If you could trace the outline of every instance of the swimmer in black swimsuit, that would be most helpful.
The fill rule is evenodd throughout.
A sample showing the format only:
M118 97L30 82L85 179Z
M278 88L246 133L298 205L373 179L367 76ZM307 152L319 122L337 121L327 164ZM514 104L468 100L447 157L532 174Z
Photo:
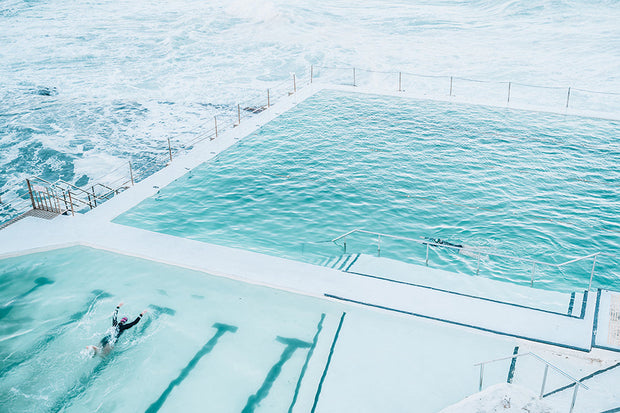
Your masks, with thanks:
M113 314L112 323L113 330L106 334L101 341L99 346L87 346L88 349L93 351L93 356L100 352L101 352L103 356L107 355L112 349L120 336L124 331L136 325L147 311L145 310L133 321L131 323L127 323L128 317L124 317L117 323L117 315L120 308L124 303L120 302L117 306Z

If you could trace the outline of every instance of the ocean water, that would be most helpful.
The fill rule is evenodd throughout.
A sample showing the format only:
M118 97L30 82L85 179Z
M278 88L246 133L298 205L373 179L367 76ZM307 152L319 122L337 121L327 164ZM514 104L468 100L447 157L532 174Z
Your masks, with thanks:
M0 194L14 195L13 187L23 188L23 178L35 173L49 180L61 179L84 185L131 161L143 164L166 150L168 137L176 147L212 126L214 116L232 120L238 103L247 104L265 100L265 90L289 82L292 72L307 80L309 65L350 66L378 70L398 70L437 75L460 76L491 80L620 92L620 9L615 1L560 1L556 0L512 1L368 1L357 3L341 0L316 2L239 0L208 2L193 0L143 2L3 0L0 6ZM593 96L604 104L609 96Z

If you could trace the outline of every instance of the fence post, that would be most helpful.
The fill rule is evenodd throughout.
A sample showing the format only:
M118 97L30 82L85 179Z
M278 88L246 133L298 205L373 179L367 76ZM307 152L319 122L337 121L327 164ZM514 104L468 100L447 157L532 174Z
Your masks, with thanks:
M594 271L598 255L595 255L594 258L591 273L589 282L588 293L591 289L591 287Z
M169 154L170 162L172 162L172 159L171 144L169 136L167 139L168 140Z
M296 93L296 76L293 72L293 80L294 92L292 93Z
M353 85L355 88L356 84L356 71L354 67L353 69Z
M63 199L65 206L65 210L68 211L68 207L67 202L66 193L64 189L63 190Z
M566 108L570 107L569 106L569 104L570 94L571 88L569 86L568 91L566 104Z
M267 90L267 106L269 109L270 105L270 93L268 88Z
M484 364L481 364L480 367L479 388L479 391L482 391L483 383L484 368Z
M215 130L215 136L217 139L218 135L217 120L216 116L214 116Z
M71 205L71 211L73 217L74 215L74 208L73 204L70 189L68 192L70 207ZM132 180L132 185L133 183L133 178Z
M450 80L450 87L449 96L452 96L453 79L453 78L451 75Z
M36 209L36 206L34 198L32 191L31 184L29 179L26 179L29 192L33 209Z
M508 94L507 103L511 102L510 101L511 87L511 82L509 82L508 85Z
M131 161L127 162L129 163L129 167L130 175L132 186L134 186L134 181L132 168ZM70 193L69 191L69 195L70 197Z
M402 92L402 72L399 72L399 86L398 91L401 92Z
M574 390L569 411L569 413L572 413L573 411L576 400L579 384L577 383L575 383L575 390Z
M52 198L50 197L49 188L50 187L46 187L46 196L45 200L46 210L50 212L53 212L53 207ZM49 201L49 206L48 204Z
M542 398L544 394L544 390L546 383L549 365L547 364L546 363L545 367L540 393L539 399L543 399Z
M96 195L94 187L94 184L92 187L93 196L94 204L95 208L97 206Z
M311 65L310 80L311 85L313 82L313 65Z
M238 104L238 124L240 125L241 120L240 111L240 104Z

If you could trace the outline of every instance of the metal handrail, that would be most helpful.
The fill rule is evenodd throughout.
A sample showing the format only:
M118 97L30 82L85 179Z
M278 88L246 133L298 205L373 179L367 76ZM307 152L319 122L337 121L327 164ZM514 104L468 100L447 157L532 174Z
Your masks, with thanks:
M476 275L479 271L480 261L480 256L484 255L510 259L521 262L526 262L532 264L531 277L531 281L530 285L533 286L534 282L534 276L537 265L541 265L558 268L580 261L593 258L593 262L589 282L588 291L590 291L596 263L598 256L605 254L601 251L572 259L561 263L554 264L533 259L491 252L473 247L466 247L446 244L436 243L429 240L424 240L370 231L358 228L347 232L331 240L337 245L337 241L344 239L344 253L346 253L346 237L358 233L363 233L378 236L378 254L380 257L381 245L381 237L404 240L426 245L426 264L428 267L429 255L429 247L434 246L438 247L455 249L459 251L466 250L467 252L476 254L477 262L477 268Z
M543 398L549 366L554 370L570 380L574 383L575 388L571 402L569 413L572 413L575 403L579 386L583 387L584 389L589 390L589 387L584 384L579 380L573 377L556 366L536 354L532 352L528 352L526 353L522 353L496 359L486 361L474 364L474 366L480 366L479 391L482 391L484 374L484 366L487 364L510 359L514 360L519 357L528 356L532 356L537 360L545 364L545 369L543 375L543 379L539 396L539 400Z

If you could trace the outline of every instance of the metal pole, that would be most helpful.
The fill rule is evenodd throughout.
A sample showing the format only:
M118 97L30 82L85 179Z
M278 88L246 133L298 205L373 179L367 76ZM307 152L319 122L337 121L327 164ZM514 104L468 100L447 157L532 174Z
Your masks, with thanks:
M566 108L570 107L569 106L569 104L570 94L571 88L569 86L568 91L566 104Z
M130 176L131 180L132 186L134 185L134 181L132 169L131 161L128 161L129 165ZM69 193L70 195L70 192Z
M580 388L579 383L576 382L575 385L575 390L574 390L569 411L569 413L572 413L573 411L576 400L578 390L579 386Z
M311 82L310 82L312 85L313 81L313 65L311 65L311 71L310 76L311 74L310 78Z
M71 194L69 189L68 193L70 206L71 206L71 210L72 216L76 215L74 214L74 210Z
M543 376L543 379L540 392L539 399L542 399L544 393L544 389L546 384L547 375L549 366L550 365L546 364Z
M269 89L267 89L267 100L268 100L267 105L268 109L270 106L270 96Z
M214 116L215 130L215 136L217 139L218 135L217 120L216 116Z
M428 266L429 254L429 245L427 242L426 246L427 244L426 253L426 266Z
M508 94L507 103L511 102L510 101L511 87L511 82L509 82L508 85Z
M63 188L63 199L65 206L65 210L68 211L67 199L66 198L66 193Z
M47 211L51 211L52 209L51 203L51 199L49 199L49 188L46 188L46 190L47 196L43 198L45 203L45 207ZM48 199L49 201L49 206L48 203Z
M93 184L92 189L93 195L94 205L96 208L97 204L96 197L94 186Z
M533 287L534 283L534 275L536 268L536 263L533 263L531 274L531 287Z
M590 277L588 291L592 290L591 289L591 286L596 262L598 255L595 255L594 258L591 272L591 276Z
M172 161L172 159L171 144L169 136L167 139L168 140L169 152L169 156L171 163Z
M378 257L380 257L381 247L381 235L378 235Z
M402 92L402 72L399 72L399 86L398 91L401 92Z
M240 110L240 106L238 103L238 123L239 125L241 121Z
M483 383L484 368L484 364L481 364L480 367L479 388L479 391L482 391Z
M346 244L346 236L344 239L344 254L346 254L346 247L347 249Z
M453 78L451 75L450 80L450 89L449 96L452 96L452 90L453 82Z
M32 191L31 185L29 179L26 179L29 192L33 209L36 209L36 207L33 194Z
M296 76L297 75L293 74L293 79L294 89L294 93L296 93Z
M354 67L353 69L353 85L355 88L356 84L356 71Z

